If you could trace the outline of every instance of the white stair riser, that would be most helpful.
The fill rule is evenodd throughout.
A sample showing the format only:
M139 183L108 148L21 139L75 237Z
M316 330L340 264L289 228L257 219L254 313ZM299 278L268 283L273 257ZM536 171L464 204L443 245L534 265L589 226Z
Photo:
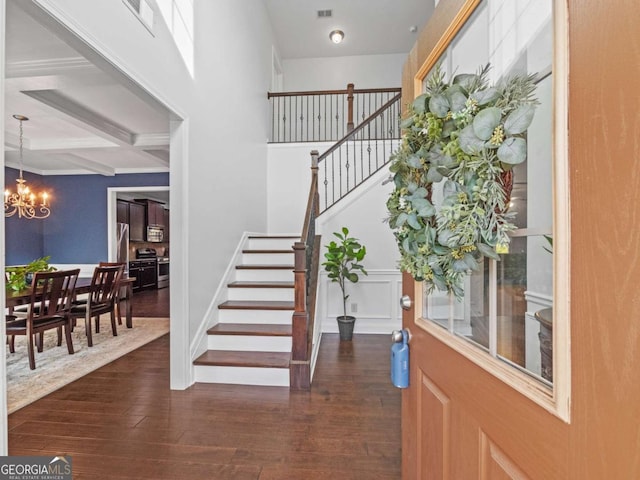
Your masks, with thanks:
M236 269L235 280L238 281L283 281L294 282L293 266L292 269L280 269L276 270L268 269Z
M277 386L289 387L289 369L273 368L235 367L195 365L194 370L195 381L205 383L240 384L246 385Z
M221 323L264 324L282 324L291 325L293 310L249 310L227 309L219 309L218 321Z
M291 352L291 337L271 336L241 335L208 335L208 341L207 345L209 350L243 351L280 352Z
M253 300L260 301L264 300L283 301L294 301L294 288L228 288L228 300Z
M242 256L242 265L294 265L294 257L293 252L290 253L244 253Z
M300 240L295 238L256 238L252 239L249 239L246 245L246 249L260 250L283 249L291 249L294 243Z

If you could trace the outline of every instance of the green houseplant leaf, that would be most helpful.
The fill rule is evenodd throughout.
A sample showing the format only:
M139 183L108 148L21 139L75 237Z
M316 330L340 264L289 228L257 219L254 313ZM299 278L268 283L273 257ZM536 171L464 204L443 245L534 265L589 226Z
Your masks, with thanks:
M367 275L366 271L360 263L364 258L366 254L366 248L355 238L349 236L349 231L345 226L341 230L342 233L334 232L334 234L340 241L332 241L324 247L328 250L324 254L326 261L322 264L325 268L331 281L337 283L341 289L344 317L347 317L346 308L346 302L348 298L346 291L346 281L356 283L359 279L358 272ZM415 213L411 215L406 215L402 220L403 225L406 221L410 224L418 222ZM396 222L400 223L400 216ZM410 247L408 241L406 247Z

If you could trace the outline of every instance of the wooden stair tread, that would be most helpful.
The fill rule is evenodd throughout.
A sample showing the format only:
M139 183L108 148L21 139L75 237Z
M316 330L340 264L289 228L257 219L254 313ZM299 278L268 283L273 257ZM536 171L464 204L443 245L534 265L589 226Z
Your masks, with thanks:
M230 288L294 288L294 282L262 281L235 281L226 285Z
M268 368L289 368L291 354L287 352L261 352L239 351L208 350L194 361L194 365L221 366L249 367Z
M241 335L264 336L273 336L284 337L293 335L291 325L281 324L246 324L224 323L219 323L207 331L208 334L213 335Z
M218 305L218 309L233 309L256 310L294 310L294 302L290 301L268 301L264 300L260 301L242 300L230 300Z
M247 269L270 270L293 270L295 266L291 265L270 265L266 264L256 265L242 264L244 265L237 265L235 269L240 269L244 270Z
M294 253L293 249L245 249L241 251L244 254L292 254Z

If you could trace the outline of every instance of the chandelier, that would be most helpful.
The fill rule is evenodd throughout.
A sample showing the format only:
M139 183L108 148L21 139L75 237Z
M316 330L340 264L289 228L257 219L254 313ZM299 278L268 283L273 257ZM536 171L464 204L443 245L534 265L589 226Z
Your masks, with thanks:
M4 208L6 217L11 217L17 213L19 218L36 219L47 218L50 214L50 210L47 204L48 196L47 191L37 195L30 190L23 177L23 122L30 120L25 116L16 114L12 116L19 121L19 159L20 165L19 176L17 180L16 192L11 192L8 188L4 193ZM40 203L36 204L37 196L41 199Z

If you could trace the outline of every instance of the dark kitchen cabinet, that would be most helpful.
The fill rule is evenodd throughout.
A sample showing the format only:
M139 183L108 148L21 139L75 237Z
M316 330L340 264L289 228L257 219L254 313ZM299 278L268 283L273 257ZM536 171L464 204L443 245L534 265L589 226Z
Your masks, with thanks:
M145 215L145 206L139 203L131 202L129 204L129 231L130 241L141 242L145 241L146 232Z
M135 201L145 206L146 212L146 224L156 226L164 226L164 204L152 200L146 199L137 199Z
M130 223L129 216L129 202L121 200L117 200L117 223L123 223L128 224Z
M135 292L147 289L153 289L157 288L157 264L155 260L151 261L131 261L129 264L129 276L137 278L133 286L133 291Z

